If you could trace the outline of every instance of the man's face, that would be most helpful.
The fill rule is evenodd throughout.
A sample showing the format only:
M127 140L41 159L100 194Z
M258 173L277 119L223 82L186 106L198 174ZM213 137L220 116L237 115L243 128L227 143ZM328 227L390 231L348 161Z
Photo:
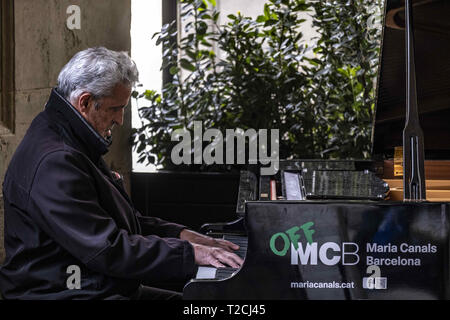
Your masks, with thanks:
M79 110L84 117L99 134L107 140L112 134L112 130L115 124L122 125L123 123L124 109L128 104L131 94L131 88L125 85L119 84L114 89L111 96L102 98L98 101L93 100L89 93L81 95L77 102L76 108ZM98 104L98 108L95 107L96 103ZM85 95L89 95L86 97L82 97Z

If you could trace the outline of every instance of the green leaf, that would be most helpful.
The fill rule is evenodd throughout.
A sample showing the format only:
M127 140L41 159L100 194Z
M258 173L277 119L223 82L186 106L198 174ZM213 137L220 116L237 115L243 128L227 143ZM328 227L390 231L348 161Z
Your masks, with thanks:
M183 58L183 59L180 60L180 64L182 68L190 71L194 71L196 70L195 66L188 61L188 60Z
M265 18L267 17L263 15L259 15L256 20L259 24L260 23L264 22L269 18Z
M270 9L268 4L265 4L264 7L264 17L265 15L266 19L270 19L270 15L271 15Z
M169 71L171 75L174 75L178 73L179 71L178 67L172 66L174 67L171 67Z

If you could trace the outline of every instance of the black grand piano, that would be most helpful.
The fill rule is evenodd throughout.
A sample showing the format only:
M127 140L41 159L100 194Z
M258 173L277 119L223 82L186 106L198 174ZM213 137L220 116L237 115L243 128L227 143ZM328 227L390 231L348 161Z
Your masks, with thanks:
M368 299L450 299L450 248L449 244L450 210L450 66L450 0L387 0L385 6L384 27L373 134L373 160L281 160L278 173L273 176L260 176L258 168L249 168L241 173L236 220L228 223L204 225L203 231L213 236L226 238L241 245L240 255L246 258L241 269L200 267L197 276L184 287L184 299L290 299L345 300Z

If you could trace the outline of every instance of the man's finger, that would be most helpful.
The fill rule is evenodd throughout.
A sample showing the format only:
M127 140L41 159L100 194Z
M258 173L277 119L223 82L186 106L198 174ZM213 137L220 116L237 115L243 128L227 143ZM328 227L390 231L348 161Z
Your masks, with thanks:
M210 264L215 267L218 268L224 268L227 267L218 260L216 259L211 259L211 260Z
M226 240L224 240L225 243L234 250L238 250L240 247L240 246L230 241Z
M226 250L230 252L237 250L240 248L237 244L232 243L231 241L220 239L216 239L216 246L217 246Z
M234 254L232 258L234 259L234 260L238 265L238 267L241 267L244 261L242 258Z
M240 257L233 253L230 253L226 252L218 256L218 259L229 266L234 268L238 268L242 265L243 261Z

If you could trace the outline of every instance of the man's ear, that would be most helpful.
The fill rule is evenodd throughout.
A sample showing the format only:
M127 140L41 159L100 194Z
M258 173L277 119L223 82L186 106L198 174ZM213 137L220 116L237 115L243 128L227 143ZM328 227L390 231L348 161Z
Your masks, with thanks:
M84 116L87 116L88 112L93 105L93 101L92 96L90 93L86 92L80 95L76 101L75 105L74 105L79 112Z

